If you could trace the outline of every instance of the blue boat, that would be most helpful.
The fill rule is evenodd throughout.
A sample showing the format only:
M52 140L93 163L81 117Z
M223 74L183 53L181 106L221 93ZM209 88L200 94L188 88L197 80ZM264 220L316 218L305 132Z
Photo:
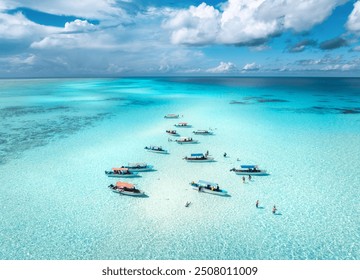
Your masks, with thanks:
M268 175L267 171L263 169L258 169L260 168L256 165L242 165L241 164L240 169L233 168L229 171L233 171L238 175L257 175L255 176L264 175Z

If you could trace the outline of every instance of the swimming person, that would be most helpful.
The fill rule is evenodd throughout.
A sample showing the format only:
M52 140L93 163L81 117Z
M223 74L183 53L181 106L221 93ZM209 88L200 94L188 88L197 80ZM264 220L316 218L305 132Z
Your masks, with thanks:
M242 177L243 183L245 183L245 177L244 176Z
M227 155L226 151L223 156L226 157Z
M273 214L276 214L277 209L275 205L274 204L272 211Z
M256 208L260 207L259 206L259 200L257 200L256 203Z

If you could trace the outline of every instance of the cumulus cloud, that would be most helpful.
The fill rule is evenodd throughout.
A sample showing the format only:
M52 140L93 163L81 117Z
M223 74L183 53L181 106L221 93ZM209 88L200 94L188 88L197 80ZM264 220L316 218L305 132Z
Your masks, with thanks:
M238 70L236 66L231 62L220 62L220 64L216 67L207 69L206 72L211 73L231 73L238 72Z
M219 11L215 9L215 8L204 3L201 3L198 7L192 6L187 10L183 10L177 11L172 14L172 18L165 22L163 26L166 28L173 30L171 37L171 41L176 44L192 44L192 45L213 43L216 38L219 27Z
M358 2L354 3L354 7L351 13L348 18L346 25L347 29L352 32L359 32L360 30L360 1L356 1Z
M305 50L307 46L316 46L317 42L314 40L307 39L299 42L294 45L289 47L288 51L293 53L297 52L301 52Z
M67 32L71 32L88 31L95 30L96 28L94 24L90 23L86 20L83 20L77 19L71 22L66 22L64 27L64 31Z
M346 46L348 45L348 41L340 37L339 37L324 41L319 45L320 49L325 50L331 50Z
M249 63L245 65L242 69L244 71L258 71L260 68L259 64L258 66L254 61L253 63Z
M168 20L164 23L164 27L171 31L172 42L176 44L192 44L196 45L217 43L215 44L227 44L250 45L261 44L269 38L278 35L287 30L293 30L297 32L307 31L315 25L325 20L332 12L335 7L347 1L343 0L311 0L307 1L289 0L229 0L221 6L221 10L217 10L213 6L203 3L196 7L192 6L188 9L184 9L172 12Z

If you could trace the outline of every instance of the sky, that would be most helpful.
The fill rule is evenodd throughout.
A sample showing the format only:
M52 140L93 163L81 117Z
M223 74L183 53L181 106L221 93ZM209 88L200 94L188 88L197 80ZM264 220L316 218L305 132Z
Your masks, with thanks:
M152 1L148 0L51 0L46 1L32 0L0 0L0 78L17 77L111 77L134 76L202 76L206 75L249 76L333 76L360 77L360 0L228 0L183 1L167 0Z

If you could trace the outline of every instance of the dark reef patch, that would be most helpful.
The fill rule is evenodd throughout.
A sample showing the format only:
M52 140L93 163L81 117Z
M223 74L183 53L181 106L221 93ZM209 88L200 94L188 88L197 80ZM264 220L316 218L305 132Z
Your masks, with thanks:
M80 116L76 114L55 116L51 119L46 118L42 119L20 120L16 122L9 121L3 122L0 128L0 164L4 164L10 160L19 157L25 151L34 148L46 145L58 139L65 138L95 124L95 123L111 116L111 113L99 113L91 116Z
M243 101L232 100L230 103L231 104L243 104L241 105L248 104L265 103L282 103L289 102L288 100L282 99L271 98L257 97L251 97L247 96L249 97L243 97Z
M281 111L285 111L297 113L302 113L321 114L360 114L360 107L354 107L350 108L346 107L335 107L315 106L311 106L313 107L303 108L274 108L274 110Z

